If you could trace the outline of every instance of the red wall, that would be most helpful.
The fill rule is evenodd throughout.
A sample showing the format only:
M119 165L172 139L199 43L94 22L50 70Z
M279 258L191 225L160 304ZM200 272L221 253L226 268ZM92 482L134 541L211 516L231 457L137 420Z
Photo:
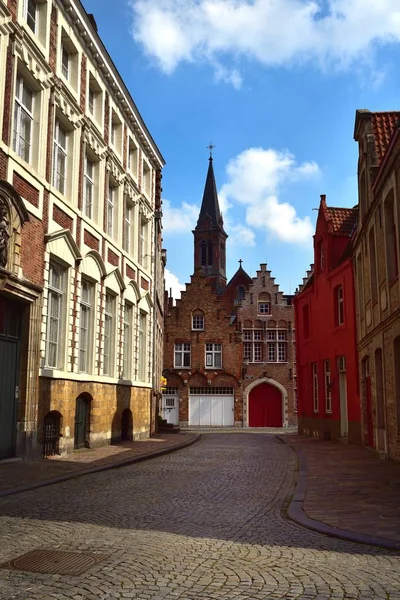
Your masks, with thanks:
M300 433L335 438L339 427L340 413L339 384L339 375L337 367L337 356L346 356L347 401L349 428L349 441L357 441L357 432L360 427L360 401L358 385L358 366L356 348L356 333L355 300L353 271L351 259L347 259L335 268L314 274L312 281L294 299L295 307L298 403L299 429ZM325 407L324 361L330 359L332 388L332 413L327 413ZM343 285L344 301L344 325L335 326L335 306L334 291L337 285ZM319 410L316 414L313 409L313 392L312 363L317 363ZM310 324L310 337L305 340L303 322L303 307L309 304ZM332 257L337 254L338 249L330 247ZM331 243L342 241L330 238Z

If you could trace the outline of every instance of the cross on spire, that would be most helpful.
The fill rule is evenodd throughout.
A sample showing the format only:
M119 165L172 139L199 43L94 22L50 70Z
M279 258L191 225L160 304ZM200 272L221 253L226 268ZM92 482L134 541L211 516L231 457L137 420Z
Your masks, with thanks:
M238 263L239 261L240 268L241 268L243 261L244 260L240 259L239 259Z
M212 160L213 156L212 152L215 147L216 146L212 144L212 142L210 142L210 143L207 147L208 150L209 148L210 155L209 159Z

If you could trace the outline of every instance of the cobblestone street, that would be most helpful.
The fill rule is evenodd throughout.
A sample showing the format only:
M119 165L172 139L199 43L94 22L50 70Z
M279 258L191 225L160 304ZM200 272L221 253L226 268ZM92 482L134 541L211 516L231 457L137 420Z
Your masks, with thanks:
M0 499L0 562L4 563L34 549L43 549L95 553L100 561L80 575L53 575L0 568L0 600L38 600L175 599L187 600L230 599L234 600L301 599L391 600L400 599L400 554L387 550L351 543L312 532L286 519L285 510L294 490L297 473L297 459L293 450L270 434L205 434L191 447L150 461L92 475Z

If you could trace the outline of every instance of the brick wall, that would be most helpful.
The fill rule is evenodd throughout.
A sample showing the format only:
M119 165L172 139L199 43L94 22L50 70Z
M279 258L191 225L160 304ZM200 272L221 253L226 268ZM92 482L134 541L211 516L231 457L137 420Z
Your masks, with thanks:
M16 172L13 172L13 186L20 195L22 197L34 206L39 208L39 190L33 186Z
M149 290L149 282L145 279L142 276L141 279L141 288L147 291Z
M5 81L5 89L3 103L3 123L2 140L6 145L10 145L11 121L12 108L13 80L13 76L14 62L12 54L12 44L10 40L7 50L6 72Z
M97 238L88 231L85 228L84 233L84 242L86 245L94 250L99 251L99 239Z
M53 220L64 229L69 229L72 233L73 227L73 219L59 207L57 205L53 205Z
M45 250L44 241L45 229L43 223L34 216L30 215L30 220L23 225L21 235L21 265L24 277L37 285L44 286L44 254Z
M130 278L131 280L135 280L136 278L136 274L134 270L128 265L126 267L126 276Z
M4 180L5 180L7 176L8 158L4 151L0 150L0 178Z
M119 266L119 256L114 252L110 249L108 249L107 259L110 264L117 267Z
M57 34L58 12L57 8L54 3L52 6L50 24L49 52L49 63L50 67L54 73L56 72L57 58Z

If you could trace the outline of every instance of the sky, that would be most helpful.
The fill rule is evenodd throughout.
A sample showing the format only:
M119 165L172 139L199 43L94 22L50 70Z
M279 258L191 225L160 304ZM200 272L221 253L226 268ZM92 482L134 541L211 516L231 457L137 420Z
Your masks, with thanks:
M237 271L240 258L246 271L252 278L261 263L265 263L284 294L294 293L313 260L313 233L321 194L326 194L328 206L352 207L357 203L357 169L358 149L353 137L356 110L362 108L376 111L400 109L400 0L113 0L83 0L84 9L94 14L101 38L132 95L149 130L166 161L163 173L163 245L167 252L166 287L176 298L193 272L193 230L197 221L207 172L210 141L215 146L213 163L221 209L227 234L227 280Z

